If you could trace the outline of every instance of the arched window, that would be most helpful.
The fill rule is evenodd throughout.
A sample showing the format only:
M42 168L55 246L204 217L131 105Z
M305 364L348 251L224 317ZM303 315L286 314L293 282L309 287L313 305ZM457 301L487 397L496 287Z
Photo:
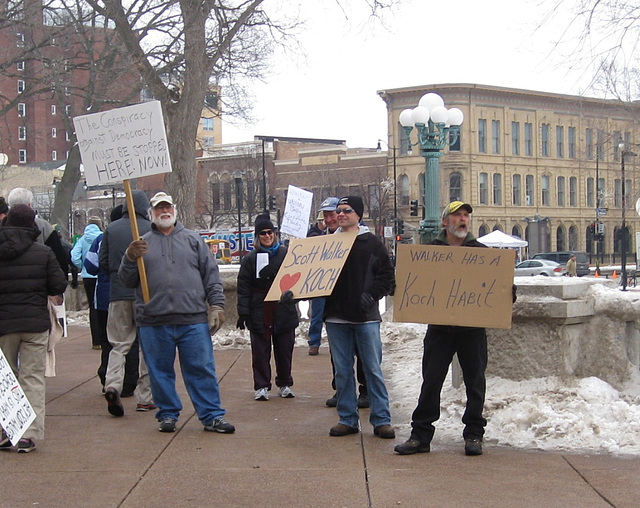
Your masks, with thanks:
M574 225L569 228L569 250L578 250L578 228Z
M478 237L480 237L484 236L489 233L488 227L485 225L481 225L479 228L478 233Z
M462 175L458 172L452 172L449 177L449 202L458 201L462 201Z
M479 204L488 204L488 174L483 172L479 174Z
M493 173L493 205L502 205L502 175L499 173Z
M410 191L409 179L407 175L401 175L399 178L400 201L400 205L409 205L409 189Z
M565 230L563 226L559 226L556 231L556 237L557 251L562 251L566 250L566 234Z
M511 235L520 238L522 238L522 232L520 226L516 225L512 227Z
M492 230L493 231L501 231L502 233L502 228L499 224L495 224Z

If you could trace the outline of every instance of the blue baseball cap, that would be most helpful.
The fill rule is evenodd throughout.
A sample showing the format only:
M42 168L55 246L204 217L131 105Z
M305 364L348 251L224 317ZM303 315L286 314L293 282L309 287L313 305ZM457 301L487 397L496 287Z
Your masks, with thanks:
M327 197L321 204L319 210L320 212L325 211L335 211L337 207L339 200L337 197Z

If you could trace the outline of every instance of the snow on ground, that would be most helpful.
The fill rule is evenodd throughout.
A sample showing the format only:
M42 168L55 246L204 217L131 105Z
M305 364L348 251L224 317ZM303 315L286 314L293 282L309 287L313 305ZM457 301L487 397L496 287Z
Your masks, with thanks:
M557 450L640 455L640 373L637 379L619 391L600 379L592 377L585 379L549 377L518 382L494 377L487 378L485 413L488 423L485 436L485 442L522 449ZM389 392L393 422L401 439L409 437L411 414L416 404L421 382L422 342L427 325L383 321L381 329L384 351L383 365ZM442 391L441 418L436 424L435 444L460 442L465 399L464 386L453 388L450 372ZM250 348L249 332L235 329L231 322L213 337L216 349ZM625 293L618 290L598 287L598 305L614 307L624 305L636 306L640 300L640 290L631 290ZM308 321L303 319L297 333L296 347L306 347ZM69 324L88 325L86 312L68 313ZM322 354L328 354L326 336L323 335ZM306 307L302 304L301 312L306 318ZM327 396L331 396L331 387L327 385ZM545 278L544 283L548 284L550 279ZM527 283L536 283L528 278Z

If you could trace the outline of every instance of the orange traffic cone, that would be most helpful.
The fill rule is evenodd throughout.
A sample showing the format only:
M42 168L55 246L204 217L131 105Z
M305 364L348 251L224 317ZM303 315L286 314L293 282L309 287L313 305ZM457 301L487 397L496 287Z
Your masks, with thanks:
M600 276L599 270L596 270L595 273L595 278L599 278Z
M612 279L617 279L617 274L615 270L614 270L612 275Z

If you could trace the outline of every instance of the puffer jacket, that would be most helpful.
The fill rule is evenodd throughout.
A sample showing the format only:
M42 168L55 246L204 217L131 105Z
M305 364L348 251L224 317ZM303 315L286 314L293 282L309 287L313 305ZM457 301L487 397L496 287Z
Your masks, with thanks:
M71 260L76 267L81 268L81 272L82 278L96 278L96 276L89 273L83 265L86 256L95 238L102 234L100 228L94 224L90 224L85 227L83 236L78 239L71 251Z
M36 229L5 227L0 227L0 335L19 332L40 333L50 329L50 320L48 308L48 296L60 295L64 293L67 283L65 275L61 269L55 255L50 248L35 241L40 232Z

